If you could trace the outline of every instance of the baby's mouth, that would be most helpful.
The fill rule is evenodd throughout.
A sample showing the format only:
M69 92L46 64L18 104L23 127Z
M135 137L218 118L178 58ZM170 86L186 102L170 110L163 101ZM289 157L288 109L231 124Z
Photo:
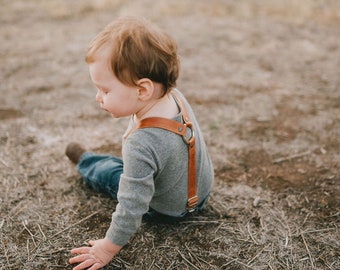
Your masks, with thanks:
M103 110L108 112L108 110L102 106L104 105L102 104L100 104L100 108Z

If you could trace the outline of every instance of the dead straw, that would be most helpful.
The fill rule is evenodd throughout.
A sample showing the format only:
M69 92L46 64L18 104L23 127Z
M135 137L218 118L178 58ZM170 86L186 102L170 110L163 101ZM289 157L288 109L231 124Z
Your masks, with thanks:
M285 157L279 158L274 160L273 163L276 164L277 164L287 161L298 158L311 154L311 151L309 150L305 152L299 153Z
M309 249L303 233L300 234L300 235L302 239L308 254L311 264L312 269L315 269L315 267L314 263L313 258Z
M72 224L64 229L52 235L50 238L53 238L66 231L72 228L89 219L100 212L101 211L97 211L93 213L84 218L77 222L73 224Z

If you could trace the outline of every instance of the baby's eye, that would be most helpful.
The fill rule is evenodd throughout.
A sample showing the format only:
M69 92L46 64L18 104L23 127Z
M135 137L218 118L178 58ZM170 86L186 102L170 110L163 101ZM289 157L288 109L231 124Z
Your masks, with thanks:
M95 87L97 88L97 92L98 91L105 95L109 93L110 91L107 89L105 89L101 87Z

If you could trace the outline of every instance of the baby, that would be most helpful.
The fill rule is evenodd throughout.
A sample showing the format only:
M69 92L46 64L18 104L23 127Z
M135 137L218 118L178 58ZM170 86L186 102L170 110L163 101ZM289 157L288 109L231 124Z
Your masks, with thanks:
M161 222L177 221L184 218L191 212L198 212L203 209L208 199L214 177L213 167L201 132L191 107L180 91L175 88L179 72L179 62L176 43L170 36L146 20L132 17L123 17L109 24L90 43L86 57L91 79L97 90L96 99L101 108L116 118L130 116L130 122L126 132L123 136L122 151L122 159L114 156L96 154L85 150L83 146L77 143L70 143L66 149L66 154L77 167L85 182L96 191L105 193L118 201L111 223L104 238L89 242L89 246L76 248L70 251L77 256L70 259L70 264L79 263L74 269L98 269L108 264L111 260L129 240L143 220Z

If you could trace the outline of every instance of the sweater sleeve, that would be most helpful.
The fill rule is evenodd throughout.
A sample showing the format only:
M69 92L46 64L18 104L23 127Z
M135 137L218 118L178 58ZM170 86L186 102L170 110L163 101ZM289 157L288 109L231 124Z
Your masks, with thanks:
M112 243L122 246L126 244L141 224L142 216L148 211L150 202L153 196L155 190L154 183L154 176L157 167L153 153L143 145L133 138L131 135L123 146L123 158L124 166L123 173L120 180L118 195L118 203L115 211L112 216L112 220L106 236Z

